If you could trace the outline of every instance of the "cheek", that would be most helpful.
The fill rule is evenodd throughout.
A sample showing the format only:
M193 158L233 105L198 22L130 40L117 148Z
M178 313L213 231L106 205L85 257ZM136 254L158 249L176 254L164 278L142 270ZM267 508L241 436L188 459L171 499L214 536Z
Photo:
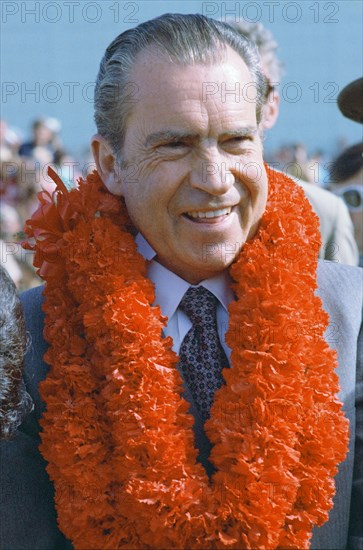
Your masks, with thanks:
M251 148L249 149L235 161L236 162L231 164L232 171L235 167L235 171L241 180L246 182L246 185L250 188L251 192L255 192L265 186L267 181L267 175L263 161L262 152L258 145L251 145Z
M268 189L268 185L267 176L264 167L255 162L249 162L244 168L242 172L241 180L245 189L246 189L249 194L253 207L264 209L267 201Z
M129 186L124 196L126 205L129 215L136 227L144 233L146 237L149 232L155 233L162 231L168 217L168 211L169 197L166 191L166 186L160 185L160 182L153 179L152 181L147 181Z

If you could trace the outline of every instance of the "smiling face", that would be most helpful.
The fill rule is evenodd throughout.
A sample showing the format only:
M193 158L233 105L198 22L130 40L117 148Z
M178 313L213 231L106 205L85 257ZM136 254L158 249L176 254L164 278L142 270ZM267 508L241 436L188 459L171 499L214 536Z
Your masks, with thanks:
M118 176L119 188L112 187L112 191L123 195L132 221L157 253L157 261L190 283L195 284L224 270L235 259L244 243L255 234L266 205L267 195L267 178L263 164L261 143L256 122L256 104L251 99L251 78L248 68L238 54L228 48L224 61L208 65L182 66L173 64L149 52L140 54L130 79L138 89L137 98L128 120L124 144L121 151L123 162Z

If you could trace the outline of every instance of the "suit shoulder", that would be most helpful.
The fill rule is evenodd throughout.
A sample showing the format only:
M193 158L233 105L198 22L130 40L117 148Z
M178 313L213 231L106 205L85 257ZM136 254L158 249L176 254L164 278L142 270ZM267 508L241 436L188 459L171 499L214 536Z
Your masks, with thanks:
M336 318L344 318L351 328L359 332L359 328L361 324L362 318L363 301L362 268L323 260L320 259L317 272L318 294L323 301L324 308L328 313Z
M319 260L317 273L318 281L318 285L323 284L330 283L335 286L336 284L343 291L356 291L362 300L362 291L363 287L362 282L363 269L361 267L348 265L326 260Z
M305 193L309 196L314 197L318 200L323 201L329 200L331 204L340 205L340 203L344 203L341 198L336 195L330 191L321 187L312 184L301 180L298 181L294 179L304 190Z

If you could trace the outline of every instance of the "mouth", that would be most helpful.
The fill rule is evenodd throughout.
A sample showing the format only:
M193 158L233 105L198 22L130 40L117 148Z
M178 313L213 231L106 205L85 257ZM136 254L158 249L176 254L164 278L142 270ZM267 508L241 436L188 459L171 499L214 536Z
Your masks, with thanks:
M192 221L196 223L216 223L224 219L229 216L232 210L232 207L225 207L227 208L213 210L199 211L189 211L184 213L183 216Z

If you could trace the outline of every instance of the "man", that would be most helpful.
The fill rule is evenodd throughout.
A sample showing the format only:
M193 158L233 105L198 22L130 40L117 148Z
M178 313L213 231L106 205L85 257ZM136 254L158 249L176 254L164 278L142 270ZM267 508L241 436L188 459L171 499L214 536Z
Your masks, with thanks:
M60 122L55 118L39 118L34 121L32 125L32 140L21 145L19 149L19 155L22 157L30 157L42 163L46 164L54 161L54 154L61 149L61 144L59 135L61 128Z
M318 240L317 221L299 188L284 176L264 169L260 129L264 82L254 47L224 25L199 15L167 15L119 35L107 49L98 74L95 103L98 132L91 142L98 171L70 193L53 172L58 188L56 198L43 193L39 210L27 224L28 246L35 249L35 264L46 281L42 316L40 291L27 292L23 301L33 345L28 355L27 386L35 401L35 414L4 453L17 463L2 460L5 470L28 485L17 506L17 527L4 503L3 546L48 548L67 547L55 523L76 548L219 548L309 546L313 526L328 520L337 465L344 461L337 479L336 501L328 522L314 533L311 548L333 548L361 544L355 521L348 532L351 485L354 457L354 419L351 425L351 452L346 460L348 428L337 398L338 385L333 370L335 357L322 336L328 322L316 292L316 257L311 252ZM340 396L353 420L356 346L361 316L359 298L353 296L358 287L359 269L323 264L318 273L319 292L331 316L330 327L339 352ZM55 510L50 500L51 486L44 477L43 459L37 452L37 422L42 414L42 441L40 449L55 487ZM20 444L29 445L29 455L19 453ZM37 489L36 505L29 484Z
M363 221L362 217L363 209L363 145L361 142L351 146L342 152L333 162L330 169L331 177L331 182L330 189L344 200L350 213L353 224L356 241L358 245L360 257L359 265L363 268Z
M362 161L362 143L350 147L339 155L330 168L331 180L331 189L342 197L348 207L354 228L356 241L359 249L359 266L363 267L363 226L361 217L362 205L363 176ZM338 96L338 107L344 116L358 123L363 123L362 97L363 93L363 78L359 78L345 86ZM344 181L344 187L341 185Z
M319 216L322 245L319 252L319 257L329 260L350 265L358 265L359 259L358 248L354 236L354 232L348 210L343 201L330 192L315 185L309 184L300 177L293 177L297 183L302 187L315 212ZM280 98L278 86L281 81L283 73L282 65L276 54L278 45L274 39L271 32L260 23L253 23L245 21L235 22L230 21L231 25L235 30L254 42L258 48L261 57L262 69L268 81L268 91L263 112L263 127L267 130L273 128L278 119L280 107Z

